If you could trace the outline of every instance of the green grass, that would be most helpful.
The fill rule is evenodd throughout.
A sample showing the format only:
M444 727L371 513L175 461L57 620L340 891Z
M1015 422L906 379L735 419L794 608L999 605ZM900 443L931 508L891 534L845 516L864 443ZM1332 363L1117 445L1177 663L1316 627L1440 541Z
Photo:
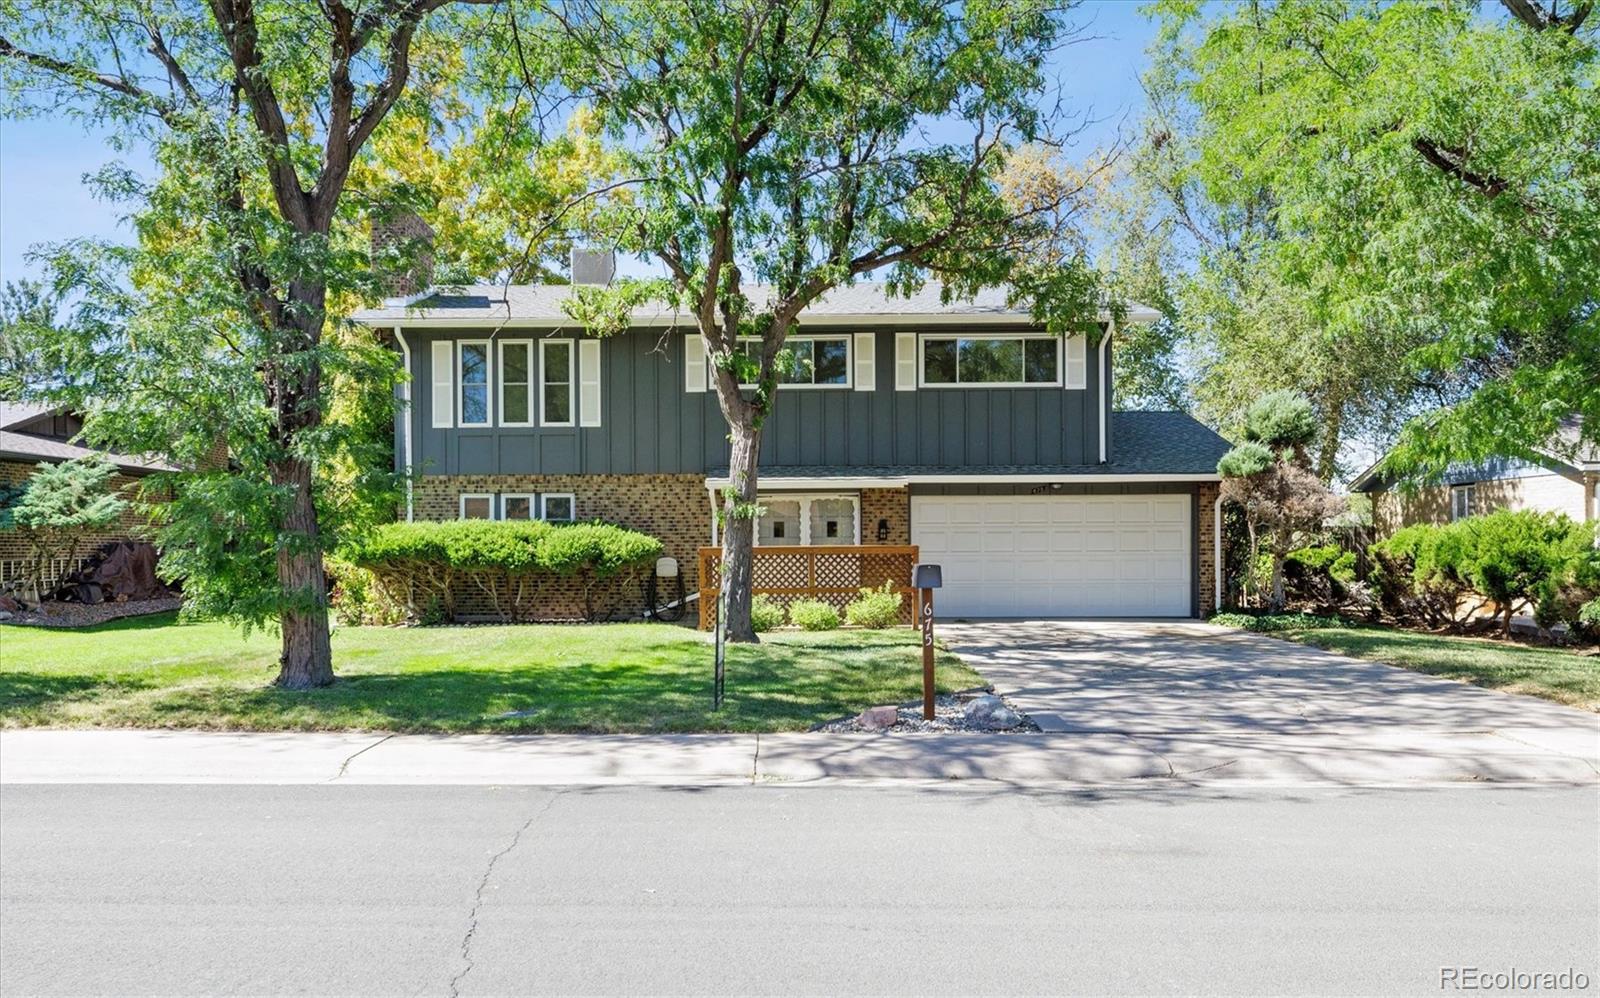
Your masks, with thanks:
M332 639L338 683L323 690L296 693L273 688L279 642L274 634L257 632L247 638L223 623L178 623L171 614L118 621L76 631L0 626L0 726L200 728L222 730L368 730L414 732L613 732L798 730L878 704L906 701L920 695L920 645L911 629L768 634L760 646L730 646L725 709L711 712L712 651L704 635L676 626L641 624L424 628L339 628ZM981 686L984 680L952 655L940 653L940 690ZM499 718L508 711L536 711L531 716Z
M1428 634L1390 628L1347 626L1276 630L1273 635L1343 654L1384 663L1502 691L1526 694L1600 712L1600 657L1582 655L1562 649L1533 647L1489 639Z

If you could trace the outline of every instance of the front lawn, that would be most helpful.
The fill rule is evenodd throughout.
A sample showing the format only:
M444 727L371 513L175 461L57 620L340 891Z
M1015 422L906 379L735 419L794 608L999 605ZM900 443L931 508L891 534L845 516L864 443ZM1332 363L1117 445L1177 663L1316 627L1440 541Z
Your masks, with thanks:
M268 685L277 671L277 635L259 632L243 639L237 629L218 623L180 624L171 614L123 620L75 631L0 626L0 725L76 727L98 726L248 730L369 730L416 732L613 732L802 730L829 719L920 696L920 644L911 629L768 634L761 646L730 646L725 710L711 711L712 651L704 635L677 626L642 624L412 628L339 628L332 639L339 682L324 690L295 694ZM982 685L982 678L949 653L940 653L939 689L956 690Z
M1493 689L1536 696L1593 711L1600 711L1600 658L1554 648L1533 647L1495 640L1430 634L1383 627L1345 626L1273 629L1272 634L1334 652L1458 680Z

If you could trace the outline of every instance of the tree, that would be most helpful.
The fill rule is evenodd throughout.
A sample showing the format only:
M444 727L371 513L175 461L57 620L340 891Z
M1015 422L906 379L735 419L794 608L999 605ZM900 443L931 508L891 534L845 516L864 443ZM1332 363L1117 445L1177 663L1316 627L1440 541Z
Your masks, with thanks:
M1284 563L1288 553L1303 544L1306 534L1318 531L1327 520L1343 511L1343 500L1332 494L1311 469L1306 449L1317 433L1317 421L1308 399L1292 391L1278 391L1263 396L1246 412L1243 441L1219 459L1217 470L1222 477L1221 495L1243 508L1250 544L1250 572L1255 572L1263 534L1272 563L1269 608L1276 613L1285 606Z
M1412 418L1389 460L1390 472L1427 475L1458 461L1532 454L1568 415L1581 413L1590 439L1600 439L1600 253L1600 183L1599 20L1589 0L1508 0L1489 17L1474 3L1350 3L1326 0L1205 6L1185 0L1165 0L1157 79L1188 113L1165 138L1178 213L1227 223L1239 252L1209 255L1201 272L1216 288L1213 313L1231 321L1231 302L1282 301L1288 322L1248 322L1237 344L1219 336L1224 386L1258 390L1232 374L1255 369L1263 357L1276 369L1260 380L1293 386L1296 372L1313 372L1325 427L1355 415L1390 430L1383 409Z
M378 0L354 8L339 0L310 4L279 0L212 0L205 6L173 0L91 0L71 5L35 0L0 0L0 68L12 113L64 114L111 128L120 141L151 144L161 173L154 184L114 169L97 178L103 191L135 203L138 247L73 243L45 250L58 290L75 292L80 304L61 335L44 335L37 345L45 363L74 373L61 395L94 391L85 435L165 455L194 472L175 483L175 500L163 509L164 570L183 573L192 605L250 622L276 618L283 642L279 685L300 690L333 682L322 553L337 536L339 505L320 485L315 469L358 445L326 419L334 379L382 389L393 381L376 355L325 338L330 295L371 295L376 291L344 192L358 157L405 92L417 35L451 0ZM234 462L234 475L220 473L213 458L220 443Z
M629 300L662 295L682 308L705 343L721 412L730 428L730 484L722 499L722 542L730 640L756 641L749 613L760 442L778 384L793 359L784 344L802 310L830 290L873 273L886 273L891 289L906 293L934 275L952 296L1011 280L1056 329L1094 316L1094 277L1071 241L1049 238L1070 223L1078 193L1050 170L1041 146L1053 123L1039 108L1045 57L1070 36L1055 0L970 0L961 6L927 0L736 0L680 0L620 5L594 0L551 0L542 20L544 47L572 96L592 108L600 127L619 145L621 187L594 214L593 230L610 245L660 261L666 280L585 294L574 311L597 333L621 324ZM751 279L771 289L764 297L746 295Z
M19 531L27 543L27 562L24 579L35 600L42 599L48 586L56 580L52 568L56 562L76 563L85 533L111 527L129 506L110 483L117 469L102 456L94 455L40 466L22 487L0 493L0 531Z

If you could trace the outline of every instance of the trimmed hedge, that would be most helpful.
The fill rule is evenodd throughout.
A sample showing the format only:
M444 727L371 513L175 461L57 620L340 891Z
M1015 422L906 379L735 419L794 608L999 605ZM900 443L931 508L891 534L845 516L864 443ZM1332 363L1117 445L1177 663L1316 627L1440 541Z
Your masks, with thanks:
M554 524L541 521L494 521L472 520L431 523L398 523L381 526L340 552L342 560L371 574L366 587L393 606L403 608L403 616L412 623L457 619L456 603L464 590L477 590L502 620L540 619L554 583L572 579L581 589L586 620L601 619L617 608L600 604L600 583L610 580L632 581L664 551L660 541L649 535L601 522Z

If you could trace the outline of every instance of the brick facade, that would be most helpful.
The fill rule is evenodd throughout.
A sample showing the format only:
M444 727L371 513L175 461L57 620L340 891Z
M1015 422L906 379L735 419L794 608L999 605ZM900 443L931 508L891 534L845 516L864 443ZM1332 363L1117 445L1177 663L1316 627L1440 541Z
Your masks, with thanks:
M910 535L910 491L905 488L890 489L864 489L860 493L862 544L908 545L912 543ZM880 540L877 532L880 521L887 521L888 535Z
M122 514L117 525L111 529L86 532L82 537L77 553L80 558L88 555L101 545L113 541L126 540L140 537L145 527L145 521L132 504L139 479L120 473L111 478L112 485L130 504ZM28 548L24 531L0 531L0 586L22 575ZM0 486L11 486L26 482L38 468L38 464L15 461L0 461ZM77 566L57 566L59 574L65 574Z
M1221 552L1217 551L1217 534L1216 527L1217 503L1220 487L1219 483L1201 483L1198 487L1198 513L1197 522L1198 544L1198 600L1199 616L1204 619L1216 612L1217 575Z

